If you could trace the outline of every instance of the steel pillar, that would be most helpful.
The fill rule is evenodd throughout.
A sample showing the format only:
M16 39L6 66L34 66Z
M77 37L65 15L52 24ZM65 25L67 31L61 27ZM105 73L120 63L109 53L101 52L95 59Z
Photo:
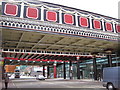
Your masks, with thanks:
M49 78L50 74L50 72L49 68L51 67L47 66L47 78Z
M66 79L66 72L65 61L64 61L63 65L63 69L64 79Z
M96 57L93 57L93 72L94 72L93 76L94 80L97 80L97 68Z
M107 55L108 61L108 66L111 67L112 67L112 58L110 54Z
M57 71L56 62L54 65L54 78L57 78Z
M80 57L77 57L77 79L80 79L80 62L79 61Z
M70 60L69 65L69 76L71 80L72 78L72 62Z
M43 75L45 78L45 65L43 65Z

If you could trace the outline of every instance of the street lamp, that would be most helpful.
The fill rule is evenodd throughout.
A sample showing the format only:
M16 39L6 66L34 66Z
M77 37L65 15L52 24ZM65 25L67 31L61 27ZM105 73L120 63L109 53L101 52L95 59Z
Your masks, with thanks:
M77 59L78 62L80 58L79 56L76 57Z
M111 54L113 52L111 50L107 50L106 52L105 50L106 54Z
M54 63L53 65L56 66L58 64Z
M49 63L51 61L46 61Z
M58 63L56 62L58 61L54 61L54 64Z

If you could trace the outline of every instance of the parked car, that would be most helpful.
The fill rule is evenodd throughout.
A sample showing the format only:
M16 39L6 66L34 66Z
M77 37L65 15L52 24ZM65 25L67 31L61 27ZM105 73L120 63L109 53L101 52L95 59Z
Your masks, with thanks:
M113 90L120 89L120 74L119 76L120 71L120 67L106 67L108 68L104 68L103 71L103 80L104 84L102 85L105 87L109 90Z
M45 77L43 75L39 75L35 77L37 78L35 79L40 80L45 80Z

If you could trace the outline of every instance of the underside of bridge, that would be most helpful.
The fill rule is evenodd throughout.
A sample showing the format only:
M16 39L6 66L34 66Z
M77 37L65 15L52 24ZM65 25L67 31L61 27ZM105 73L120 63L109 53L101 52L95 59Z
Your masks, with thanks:
M35 50L40 51L38 50L49 51L62 52L66 52L70 53L68 52L75 53L73 52L80 53L88 53L95 52L95 51L100 53L101 51L102 53L108 48L112 48L113 50L116 49L117 45L118 45L117 42L104 40L95 39L90 38L76 37L61 35L49 34L34 32L33 31L27 32L29 31L16 30L4 29L2 30L3 40L2 47L5 49L20 49L31 50L29 51Z
M105 54L105 50L109 48L115 51L116 48L117 50L117 42L104 40L95 39L79 37L75 37L63 35L50 34L34 32L32 31L15 30L7 29L3 29L2 32L2 39L3 57L7 57L11 58L27 60L27 59L31 59L35 60L39 59L48 60L64 60L64 57L66 57L65 60L71 60L76 61L76 58L74 58L78 55L80 56L81 54L81 60L89 59L93 58L92 57L91 53L96 52L97 52L99 56L97 57L105 57L104 54ZM47 53L44 53L45 52Z

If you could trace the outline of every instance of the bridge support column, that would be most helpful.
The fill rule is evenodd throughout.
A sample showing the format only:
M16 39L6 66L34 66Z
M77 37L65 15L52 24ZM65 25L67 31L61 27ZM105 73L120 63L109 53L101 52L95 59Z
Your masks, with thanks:
M108 62L108 67L112 67L112 59L111 55L112 51L113 50L110 49L106 50L106 51Z
M79 61L80 57L79 56L75 58L77 58L77 79L80 79L80 62Z
M47 66L47 78L51 78L48 76L50 76L50 72L49 68L51 67Z
M45 65L43 65L43 75L45 78Z
M107 55L108 61L108 67L112 67L112 58L110 54Z
M97 80L97 67L96 58L97 57L93 56L93 74L94 72L93 76L94 80Z
M71 80L72 78L72 61L70 61L69 64L69 76Z
M57 70L56 63L54 63L54 78L57 78Z
M65 63L66 65L65 60L63 64L63 69L64 79L66 79L66 70Z

